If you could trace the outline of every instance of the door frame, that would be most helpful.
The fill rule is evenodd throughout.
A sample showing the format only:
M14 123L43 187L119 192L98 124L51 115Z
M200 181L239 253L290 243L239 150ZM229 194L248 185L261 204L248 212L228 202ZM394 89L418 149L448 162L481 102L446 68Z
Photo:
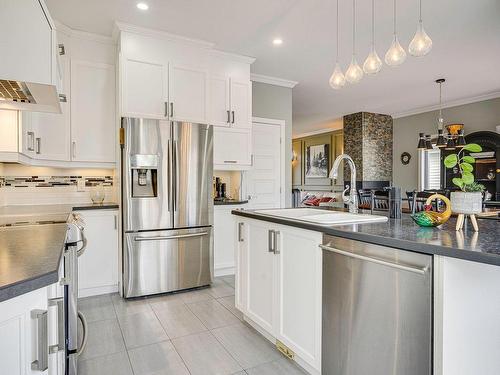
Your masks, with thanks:
M285 168L286 164L285 157L286 153L285 140L285 134L286 124L285 120L258 117L252 116L252 124L256 123L258 124L265 125L280 126L280 208L284 208L286 204L285 195ZM253 166L253 153L252 155L252 168ZM252 142L254 141L252 138Z

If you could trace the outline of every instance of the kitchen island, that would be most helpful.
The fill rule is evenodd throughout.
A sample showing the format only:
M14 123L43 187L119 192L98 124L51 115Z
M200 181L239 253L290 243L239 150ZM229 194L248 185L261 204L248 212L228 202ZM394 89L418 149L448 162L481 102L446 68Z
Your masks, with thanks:
M500 225L495 221L485 220L480 222L480 233L469 230L455 232L454 218L440 228L422 228L416 225L408 215L383 222L326 226L259 211L234 210L236 237L236 305L244 314L247 321L280 347L312 374L320 374L322 362L322 322L329 318L321 315L325 309L325 297L323 252L319 247L326 239L337 238L367 247L369 253L376 247L383 247L402 268L407 267L403 260L411 253L425 254L430 260L431 267L421 270L431 272L428 297L431 310L429 326L429 373L441 375L500 374L500 358L494 354L500 352L500 259ZM357 313L371 315L359 316L360 321L368 320L374 311L367 310ZM401 308L413 308L399 303ZM384 289L384 285L379 283L379 289Z

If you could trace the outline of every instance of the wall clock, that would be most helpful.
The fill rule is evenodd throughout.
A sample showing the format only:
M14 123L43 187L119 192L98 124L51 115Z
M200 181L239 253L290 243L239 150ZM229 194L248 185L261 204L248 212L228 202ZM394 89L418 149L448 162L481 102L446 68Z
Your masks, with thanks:
M411 157L411 155L407 152L403 152L401 155L401 161L403 165L408 165L410 161Z

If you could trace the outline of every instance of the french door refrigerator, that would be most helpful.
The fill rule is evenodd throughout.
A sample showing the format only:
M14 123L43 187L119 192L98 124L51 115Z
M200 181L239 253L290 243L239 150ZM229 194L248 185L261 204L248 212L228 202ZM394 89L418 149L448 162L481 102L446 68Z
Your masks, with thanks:
M211 284L213 275L213 237L212 233L213 211L212 185L213 165L213 128L209 125L135 118L122 118L122 191L123 247L123 296L127 298L181 290Z

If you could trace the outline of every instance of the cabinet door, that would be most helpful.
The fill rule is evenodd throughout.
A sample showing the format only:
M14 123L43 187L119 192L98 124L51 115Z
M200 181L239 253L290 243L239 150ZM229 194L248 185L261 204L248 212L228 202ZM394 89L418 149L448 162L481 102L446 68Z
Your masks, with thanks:
M209 100L210 104L209 109L209 122L211 125L218 126L229 127L231 119L230 106L230 98L229 79L222 76L211 76L210 81L210 85Z
M0 8L0 33L2 37L1 46L2 50L0 78L47 84L52 84L52 60L55 53L53 49L53 32L40 2L36 0L2 0Z
M19 116L17 111L9 110L0 110L0 152L11 152L13 153L18 152L18 120Z
M320 357L321 350L322 268L322 253L318 245L322 242L321 233L281 226L277 229L279 232L280 252L277 258L278 262L278 286L279 316L276 337L291 349L310 365L320 371L321 367Z
M207 123L208 116L207 113L208 102L207 98L208 86L208 71L175 64L169 64L169 79L170 119L174 121L181 121L197 123Z
M233 208L223 208L219 206L214 208L214 271L216 276L227 273L234 270L235 262L235 243L234 220L231 210Z
M96 210L92 211L79 211L85 223L85 227L84 232L87 239L87 247L83 253L79 258L78 267L79 277L79 296L81 297L106 293L114 292L118 290L119 273L118 242L118 212L115 210L110 211L104 210Z
M248 221L248 236L246 270L246 296L247 300L246 313L252 320L258 324L270 334L275 335L275 329L276 275L276 255L269 251L269 243L268 239L270 227L266 223L259 221Z
M62 94L66 99L60 102L62 113L58 114L34 112L31 115L32 126L35 134L35 151L34 158L43 160L66 161L70 161L70 144L71 140L70 133L70 81L70 68L69 59L65 56L60 56L60 65L62 70L63 82L63 89Z
M115 119L115 74L113 65L71 60L71 115L72 161L99 162L115 162L115 136L117 125Z
M252 114L251 81L239 81L231 78L230 93L231 91L231 125L236 128L244 128L248 129L251 128L252 120Z
M124 58L121 65L123 72L121 81L122 83L122 116L127 117L148 118L165 119L167 116L168 94L168 72L167 67L161 64Z
M214 164L219 168L225 166L231 167L246 166L251 166L251 148L252 144L251 139L251 131L248 129L237 129L214 127Z

